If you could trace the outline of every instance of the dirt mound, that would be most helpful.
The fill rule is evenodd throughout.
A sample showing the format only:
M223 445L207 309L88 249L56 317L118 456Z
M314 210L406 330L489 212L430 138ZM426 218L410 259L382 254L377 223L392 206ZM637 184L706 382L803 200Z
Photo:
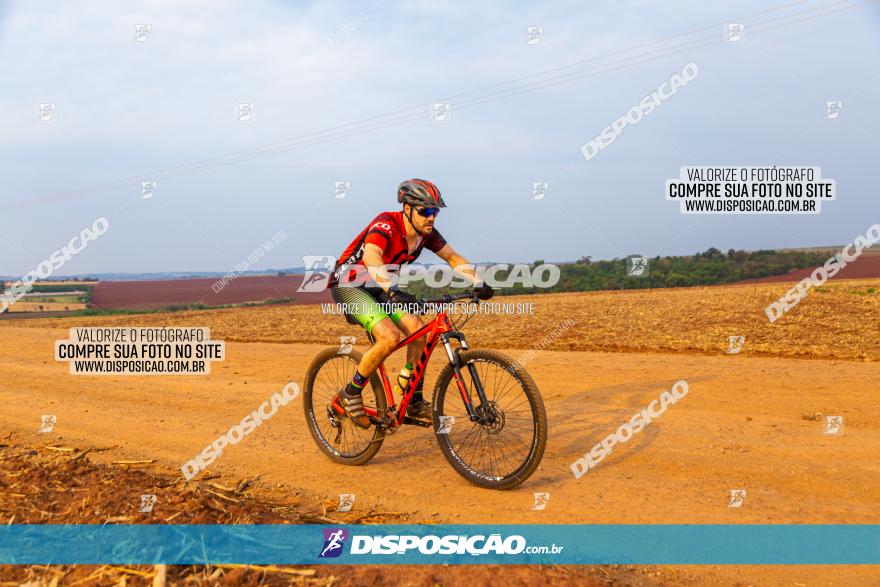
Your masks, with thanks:
M208 482L185 483L182 478L133 469L134 464L111 466L92 463L86 456L95 450L48 446L28 448L0 444L0 523L154 524L159 523L214 524L319 523L393 522L396 516L379 513L367 515L337 513L329 503L320 511L311 511L295 502L284 502L266 496L264 491L255 491L253 480L242 480L236 488ZM633 567L544 567L514 566L448 567L437 565L415 567L367 566L254 566L229 564L204 566L93 565L0 565L0 585L153 585L177 584L194 585L361 585L365 584L429 586L444 584L492 585L501 573L510 585L548 585L571 581L584 585L604 585L611 578L630 584L638 577ZM138 512L141 504L129 498L138 493L156 496L164 511L177 510L171 517L158 518L149 512Z
M83 457L92 452L100 452L105 449L81 449L48 445L35 449L7 447L0 450L0 494L6 498L0 506L0 523L102 524L111 523L139 524L177 523L210 524L318 523L327 522L326 512L307 512L295 502L288 503L257 498L252 491L253 480L242 480L233 488L210 482L186 483L183 477L139 470L136 468L151 465L151 461L118 461L118 466L97 465ZM150 512L140 512L141 502L137 499L142 495L154 495L165 511L176 511L172 516L158 517ZM361 520L353 520L346 523L357 523Z

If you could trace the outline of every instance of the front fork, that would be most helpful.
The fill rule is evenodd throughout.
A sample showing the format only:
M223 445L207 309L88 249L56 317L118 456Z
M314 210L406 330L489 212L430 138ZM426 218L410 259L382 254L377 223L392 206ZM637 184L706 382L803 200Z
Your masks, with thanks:
M485 393L484 388L477 372L475 363L466 364L479 400L479 405L474 407L470 391L465 384L461 369L460 351L469 349L464 336L461 332L454 331L441 334L441 340L446 350L449 361L453 371L454 378L471 421L481 423L494 423L494 414L490 411L486 411L481 408L489 405ZM461 345L453 349L449 339L457 339Z

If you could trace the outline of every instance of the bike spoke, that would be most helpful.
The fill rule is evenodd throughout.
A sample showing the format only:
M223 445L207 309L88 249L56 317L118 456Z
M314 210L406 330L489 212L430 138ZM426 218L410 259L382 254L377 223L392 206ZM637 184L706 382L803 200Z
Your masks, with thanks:
M337 356L327 361L317 374L313 385L312 402L312 409L318 423L319 432L330 446L342 456L351 457L361 454L374 442L375 428L362 429L358 427L346 416L338 416L340 428L335 428L331 425L326 413L336 395L350 380L357 365L355 361L349 357ZM374 390L369 384L363 391L365 408L376 409ZM336 442L337 435L340 442Z
M478 360L471 363L476 365L476 374L483 386L487 402L487 406L475 406L476 409L494 414L494 424L471 422L457 387L452 380L445 394L442 415L456 417L447 440L451 449L467 467L480 474L497 479L503 478L516 472L528 459L535 441L534 415L532 405L520 381L502 365L486 360ZM473 379L469 370L462 369L465 386L475 391Z

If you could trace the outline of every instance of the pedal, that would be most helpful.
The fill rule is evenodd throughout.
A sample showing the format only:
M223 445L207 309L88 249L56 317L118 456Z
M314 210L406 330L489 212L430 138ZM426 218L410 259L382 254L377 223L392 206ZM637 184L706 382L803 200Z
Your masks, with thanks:
M432 427L432 422L428 420L424 420L413 418L406 415L403 420L403 424L410 425L414 425L422 427Z

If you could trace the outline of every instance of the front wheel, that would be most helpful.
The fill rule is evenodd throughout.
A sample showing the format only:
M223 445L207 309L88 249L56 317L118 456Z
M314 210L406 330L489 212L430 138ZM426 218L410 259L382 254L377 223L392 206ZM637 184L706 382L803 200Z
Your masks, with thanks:
M447 365L440 374L434 392L434 408L433 417L436 436L441 449L452 467L470 482L482 487L496 489L510 489L520 484L532 475L540 463L546 446L547 420L544 405L537 387L530 375L504 354L486 350L467 350L460 353L462 380L481 421L472 421L467 411L451 365ZM485 405L481 404L476 388L477 383L482 385L487 401Z

